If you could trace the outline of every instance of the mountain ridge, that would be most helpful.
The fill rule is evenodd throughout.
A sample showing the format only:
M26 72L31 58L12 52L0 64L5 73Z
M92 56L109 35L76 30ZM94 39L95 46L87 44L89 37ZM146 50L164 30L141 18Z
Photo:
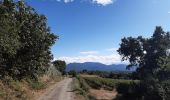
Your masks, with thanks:
M135 68L130 69L132 70L127 70L126 67L128 65L124 64L116 64L106 65L101 63L95 62L86 62L84 63L71 63L67 65L66 70L67 72L73 70L78 71L78 72L83 70L92 71L98 71L96 70L101 71L135 71Z

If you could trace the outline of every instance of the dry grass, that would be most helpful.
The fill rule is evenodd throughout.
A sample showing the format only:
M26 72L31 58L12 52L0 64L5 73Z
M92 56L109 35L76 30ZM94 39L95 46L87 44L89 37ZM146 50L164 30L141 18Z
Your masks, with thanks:
M50 86L58 81L59 81L63 78L59 77L54 79L50 79L48 76L44 76L40 78L38 82L29 80L25 79L27 80L16 81L11 79L9 79L6 81L0 81L0 100L33 100L34 97L38 95L43 93L46 90L44 89Z
M32 93L31 93L28 85L26 84L28 83L23 80L21 81L16 81L12 80L7 84L5 84L5 83L1 81L0 84L0 100L29 100L32 95Z
M115 90L111 91L106 90L102 89L98 90L94 89L90 89L89 94L89 95L93 97L97 100L114 100L112 99L116 98L117 92Z
M82 74L79 76L84 77L98 77L100 76L94 75Z

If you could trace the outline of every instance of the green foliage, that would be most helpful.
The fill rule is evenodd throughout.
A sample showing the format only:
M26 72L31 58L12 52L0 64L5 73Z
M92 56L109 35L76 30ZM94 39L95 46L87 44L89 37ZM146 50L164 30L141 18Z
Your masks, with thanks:
M118 51L121 56L123 61L125 60L129 60L130 64L128 67L137 66L138 64L139 68L137 70L140 75L141 73L141 78L145 78L150 79L148 78L154 77L155 71L158 70L159 70L160 66L158 60L162 57L168 56L167 55L167 51L169 48L170 40L170 36L169 32L164 32L162 28L160 27L156 27L156 29L152 37L147 39L140 36L136 38L129 37L127 38L123 38Z
M57 60L53 62L54 65L57 70L58 70L63 74L67 73L65 72L66 66L66 62L65 61Z
M165 80L170 79L170 55L169 55L165 57L161 57L159 60L160 69L157 71L157 75L159 80L162 81L167 81Z
M169 55L170 45L170 36L169 32L164 32L162 28L160 27L156 27L156 29L153 34L151 38L143 38L140 36L136 38L129 37L127 38L123 38L118 51L121 56L123 61L125 60L129 60L130 64L128 67L130 68L133 66L138 66L137 70L134 75L136 74L143 82L142 84L144 84L145 91L143 91L143 100L152 100L150 99L157 100L168 100L168 97L170 97L170 95L168 91L170 86L166 81L169 80L170 76L170 59ZM132 90L134 90L138 87L134 87L136 88ZM132 86L128 87L131 88L131 87ZM134 95L136 94L135 92Z
M47 25L47 18L43 15L37 13L34 9L27 5L22 1L18 1L14 2L13 0L5 0L0 2L0 16L1 14L0 21L0 72L0 76L3 77L7 75L8 75L14 78L21 79L25 77L35 78L39 75L43 74L48 68L50 61L52 58L51 52L50 51L50 47L54 44L57 37L52 33L51 33L50 29Z
M122 83L120 83L118 84L116 90L117 88L117 91L119 94L117 97L118 100L143 100L143 98L142 98L146 90L145 86L140 82L135 82L137 83L133 82L128 83L130 84Z
M75 70L71 70L71 71L67 73L70 75L72 75L72 77L77 77L77 72Z

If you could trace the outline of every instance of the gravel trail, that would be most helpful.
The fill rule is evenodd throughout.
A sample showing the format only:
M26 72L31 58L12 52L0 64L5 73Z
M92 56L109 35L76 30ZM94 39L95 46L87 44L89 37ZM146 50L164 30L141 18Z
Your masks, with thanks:
M68 78L66 79L65 79L59 82L46 91L43 95L38 98L37 100L74 100L74 94L72 90L72 83L73 79L72 78Z

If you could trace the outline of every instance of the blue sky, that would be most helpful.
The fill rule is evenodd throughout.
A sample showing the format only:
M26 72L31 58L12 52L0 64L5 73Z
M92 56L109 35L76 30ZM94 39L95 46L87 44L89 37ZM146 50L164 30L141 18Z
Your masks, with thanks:
M60 38L52 48L52 52L55 59L67 60L67 63L74 62L84 62L88 61L99 62L106 64L116 63L120 63L120 56L116 53L116 49L118 48L122 37L135 36L141 35L145 37L150 37L152 34L156 26L162 26L165 31L170 31L170 0L26 0L27 3L35 8L38 13L46 15L48 19L48 24L51 28L52 32L60 36Z

